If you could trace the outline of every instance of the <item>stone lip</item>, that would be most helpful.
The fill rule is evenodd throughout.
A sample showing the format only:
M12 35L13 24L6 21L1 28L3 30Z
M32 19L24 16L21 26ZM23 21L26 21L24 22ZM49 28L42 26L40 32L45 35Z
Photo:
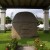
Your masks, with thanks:
M33 46L25 46L24 45L23 50L35 50L35 47Z
M35 46L18 46L20 47L16 48L18 50L35 50Z

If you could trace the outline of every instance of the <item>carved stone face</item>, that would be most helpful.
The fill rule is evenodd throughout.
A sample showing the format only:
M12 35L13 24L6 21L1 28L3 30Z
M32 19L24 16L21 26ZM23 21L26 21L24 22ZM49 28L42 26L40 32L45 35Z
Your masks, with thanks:
M21 12L17 14L16 14L13 20L12 25L13 23L13 28L15 32L12 32L19 35L21 36L19 37L30 37L35 36L35 35L37 31L37 21L35 17L32 13L28 12Z

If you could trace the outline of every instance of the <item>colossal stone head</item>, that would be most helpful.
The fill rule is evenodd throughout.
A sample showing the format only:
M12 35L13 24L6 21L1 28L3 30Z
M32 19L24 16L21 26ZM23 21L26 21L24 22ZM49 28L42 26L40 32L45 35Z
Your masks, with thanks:
M31 37L36 36L37 30L37 24L38 26L37 22L38 22L34 15L35 14L33 14L29 12L20 12L16 14L13 20L12 25L13 25L12 28L12 37L15 38L27 38Z

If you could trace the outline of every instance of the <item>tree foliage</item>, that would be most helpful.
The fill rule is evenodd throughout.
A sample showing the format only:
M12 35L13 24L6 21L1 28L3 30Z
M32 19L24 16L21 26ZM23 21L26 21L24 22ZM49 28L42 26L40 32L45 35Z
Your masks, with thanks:
M39 24L43 24L43 21L39 21Z
M39 17L36 17L38 21L39 24L43 24L43 19Z
M6 24L11 23L12 20L11 19L8 15L6 18L5 24L6 22Z
M49 20L49 25L50 23L50 18Z

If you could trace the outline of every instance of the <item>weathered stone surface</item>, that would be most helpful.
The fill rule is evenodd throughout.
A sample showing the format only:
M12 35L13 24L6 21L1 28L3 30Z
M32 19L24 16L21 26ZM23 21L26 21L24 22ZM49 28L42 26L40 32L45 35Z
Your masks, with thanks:
M23 50L35 50L35 47L33 46L25 46L24 45Z
M37 30L37 24L38 26L37 22L38 22L34 15L32 13L28 12L21 12L17 14L16 14L13 20L12 25L13 25L12 28L12 37L15 38L17 37L18 38L26 37L24 38L28 37L31 37L36 36Z
M36 47L34 46L18 46L14 49L17 50L36 50Z

